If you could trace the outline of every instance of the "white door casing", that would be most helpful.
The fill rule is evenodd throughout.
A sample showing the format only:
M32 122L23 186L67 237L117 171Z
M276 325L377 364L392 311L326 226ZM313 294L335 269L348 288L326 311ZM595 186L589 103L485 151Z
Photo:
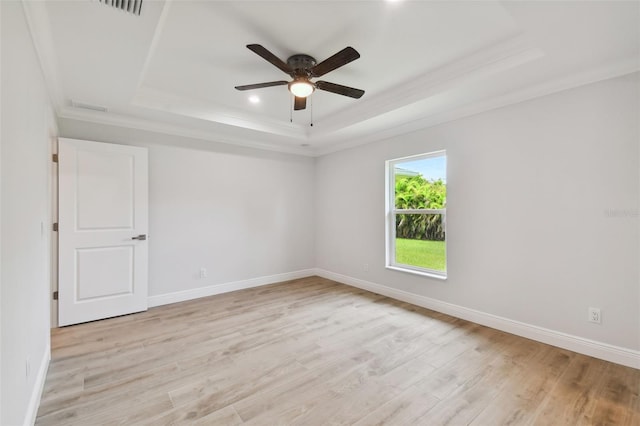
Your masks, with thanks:
M59 221L59 326L63 326L147 310L148 268L148 244L145 238L132 239L139 236L148 234L148 153L146 148L71 139L60 138L58 151Z

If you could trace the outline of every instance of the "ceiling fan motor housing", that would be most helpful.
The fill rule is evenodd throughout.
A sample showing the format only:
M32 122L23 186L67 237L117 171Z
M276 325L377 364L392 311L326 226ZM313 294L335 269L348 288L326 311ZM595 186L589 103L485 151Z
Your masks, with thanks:
M287 59L287 63L294 71L296 76L311 77L311 70L316 64L316 60L312 57L308 55L302 54L297 54L292 56Z

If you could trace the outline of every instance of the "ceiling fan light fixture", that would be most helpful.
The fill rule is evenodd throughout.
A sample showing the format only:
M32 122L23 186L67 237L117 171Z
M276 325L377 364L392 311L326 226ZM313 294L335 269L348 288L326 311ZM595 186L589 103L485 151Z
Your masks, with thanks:
M319 63L311 56L304 54L296 54L288 58L286 63L262 46L258 44L250 44L246 47L291 77L292 81L280 80L254 84L235 86L236 90L242 91L287 85L290 92L294 96L293 105L293 111L305 110L307 104L306 100L316 89L357 99L365 95L363 90L324 81L311 82L312 78L320 77L359 58L360 54L352 47L348 46L330 57Z
M314 93L315 87L312 83L305 79L298 79L300 80L295 80L289 83L288 87L290 92L295 96L301 98L305 98Z

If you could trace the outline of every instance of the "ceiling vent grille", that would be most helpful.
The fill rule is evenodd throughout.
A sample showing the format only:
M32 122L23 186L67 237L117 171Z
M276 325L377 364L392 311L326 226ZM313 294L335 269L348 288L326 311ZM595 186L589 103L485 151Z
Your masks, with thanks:
M98 0L104 4L124 11L139 16L141 12L141 8L143 0Z
M71 105L76 108L86 109L89 110L101 112L108 112L108 108L107 107L74 100L71 100Z

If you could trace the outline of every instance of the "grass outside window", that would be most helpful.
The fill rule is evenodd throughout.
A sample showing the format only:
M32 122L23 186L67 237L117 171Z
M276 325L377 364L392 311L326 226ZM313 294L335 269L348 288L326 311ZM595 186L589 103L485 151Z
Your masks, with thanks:
M437 271L446 272L446 245L445 241L437 241L410 239L400 238L396 238L396 263L400 264L416 266Z

